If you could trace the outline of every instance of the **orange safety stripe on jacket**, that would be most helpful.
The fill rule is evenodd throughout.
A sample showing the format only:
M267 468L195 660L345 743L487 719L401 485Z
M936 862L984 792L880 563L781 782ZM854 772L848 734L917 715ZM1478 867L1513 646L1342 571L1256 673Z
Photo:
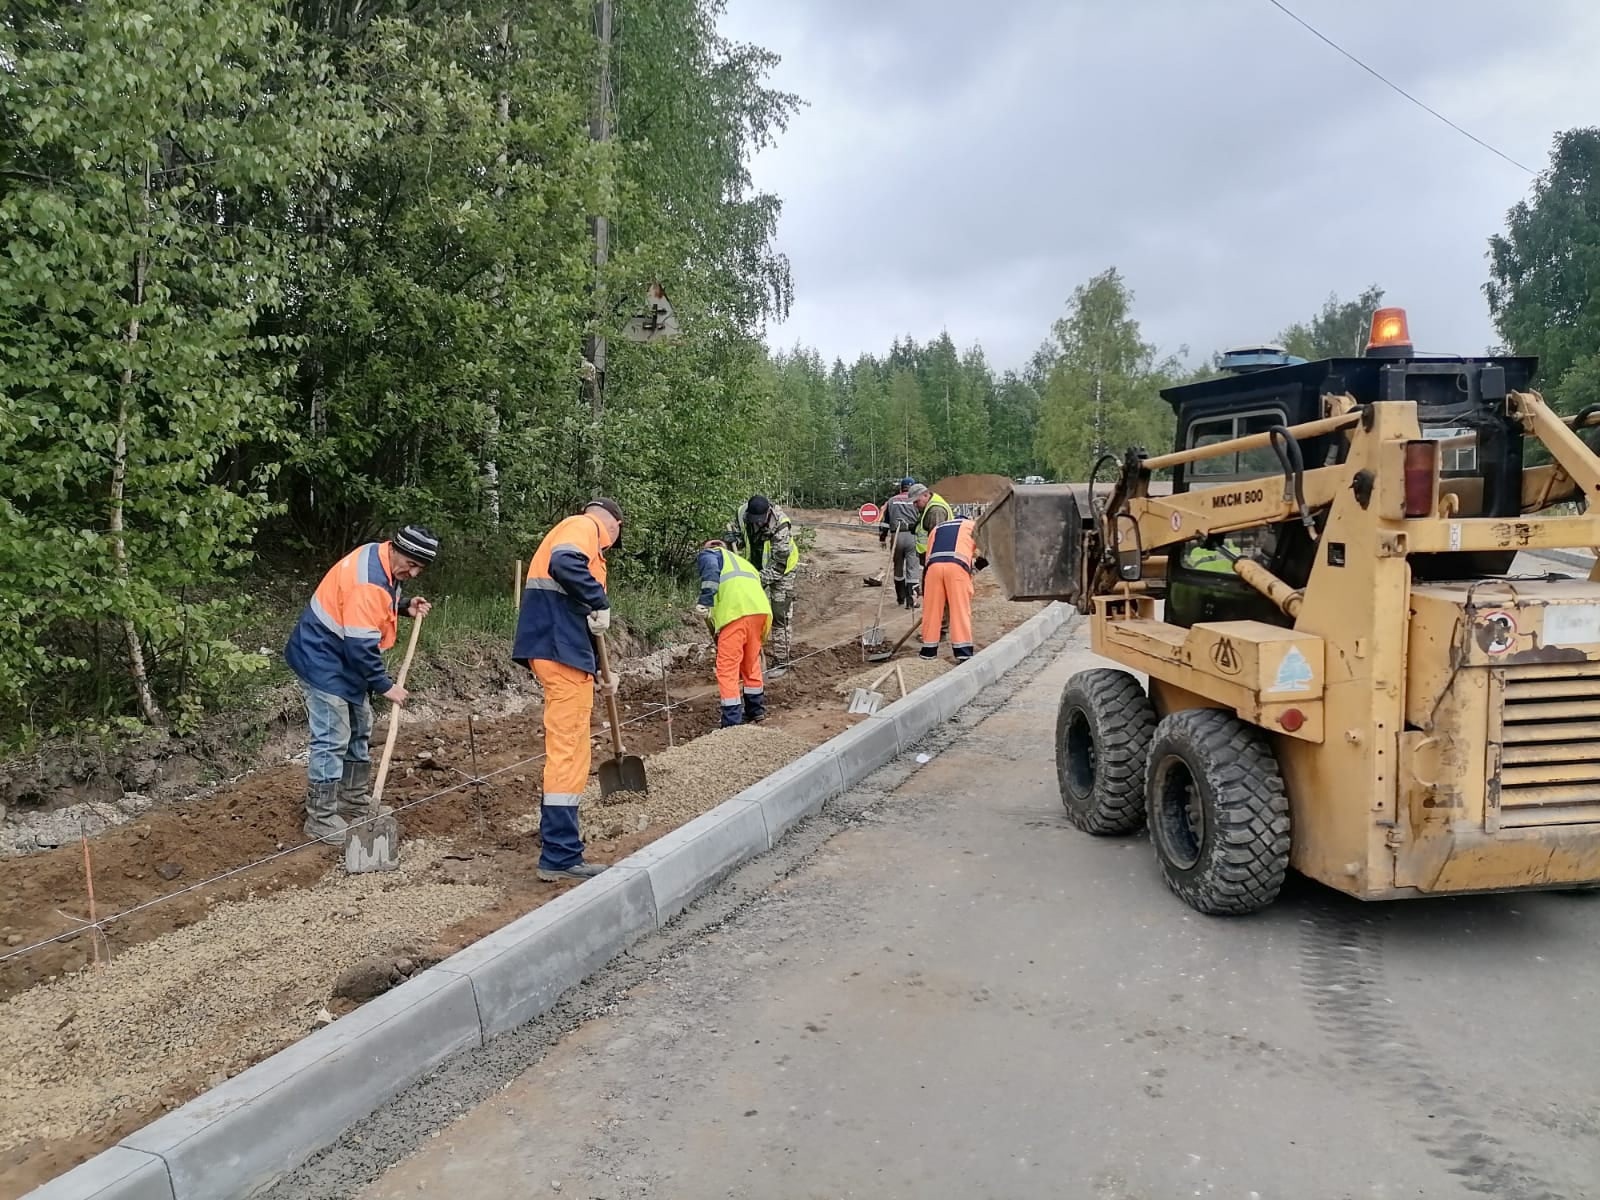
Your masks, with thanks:
M317 588L310 603L311 612L326 628L344 638L377 639L380 651L394 646L397 636L397 618L394 595L388 588L374 581L373 555L386 581L393 578L392 545L386 542L366 544L349 553L329 570Z

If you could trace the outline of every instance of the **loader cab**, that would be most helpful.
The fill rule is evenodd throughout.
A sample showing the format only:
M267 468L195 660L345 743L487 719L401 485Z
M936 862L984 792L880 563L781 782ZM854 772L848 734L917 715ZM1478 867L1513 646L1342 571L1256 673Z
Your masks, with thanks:
M1221 356L1222 377L1161 391L1176 413L1175 450L1181 451L1323 418L1329 397L1348 395L1360 405L1407 400L1416 402L1424 436L1441 440L1442 491L1453 493L1462 516L1518 516L1521 512L1522 432L1503 412L1506 392L1527 387L1536 366L1535 359L1510 357L1470 358L1415 355L1402 310L1385 308L1374 315L1372 343L1365 356L1306 361L1273 346L1244 347ZM1313 538L1299 522L1285 522L1232 533L1215 547L1193 540L1169 555L1166 592L1166 621L1186 627L1202 621L1253 619L1281 626L1292 620L1233 573L1229 555L1248 555L1295 588L1305 586L1317 548ZM1284 487L1284 469L1272 449L1265 447L1175 467L1172 490L1181 493L1259 477L1269 489ZM1506 573L1514 553L1413 555L1412 568L1417 579L1473 578ZM1299 442L1305 470L1341 462L1347 444L1342 435L1334 434Z

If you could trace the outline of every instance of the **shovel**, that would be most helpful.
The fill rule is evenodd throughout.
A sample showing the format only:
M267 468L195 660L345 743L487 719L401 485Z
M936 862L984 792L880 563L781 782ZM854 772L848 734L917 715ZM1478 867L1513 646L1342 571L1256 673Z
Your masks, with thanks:
M877 690L890 675L894 673L895 668L891 666L883 671L864 687L857 687L852 692L847 710L851 714L874 714L884 701L883 695Z
M599 763L598 778L602 797L608 797L615 792L648 793L648 783L642 757L624 754L620 730L621 725L616 694L608 690L606 700L615 757ZM596 634L595 639L602 679L609 688L613 680L604 635Z
M344 844L344 867L349 874L397 870L398 864L399 826L394 814L381 809L380 804L397 739L403 706L395 704L392 708L386 741L370 795L366 815L348 827ZM413 618L412 630L396 682L403 688L417 646L423 617Z
M880 593L880 599L874 624L864 631L860 640L866 662L878 662L887 660L892 652L885 652L884 648L887 643L887 638L882 627L882 618L887 592L886 586ZM893 544L891 540L890 565L879 578L882 587L882 581L893 568Z

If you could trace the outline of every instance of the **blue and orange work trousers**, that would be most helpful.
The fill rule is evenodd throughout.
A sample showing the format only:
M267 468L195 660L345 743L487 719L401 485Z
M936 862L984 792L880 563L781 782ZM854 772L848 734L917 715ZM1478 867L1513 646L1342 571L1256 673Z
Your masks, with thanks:
M716 672L720 702L721 725L725 727L763 720L765 713L761 650L768 619L765 613L752 613L730 621L717 632Z
M579 800L586 787L591 765L591 722L594 700L594 675L553 660L533 659L530 665L544 692L545 758L543 768L543 795L540 818L541 852L538 867L549 870L567 870L583 862L584 844L579 831Z
M949 636L954 656L959 662L972 657L974 650L972 624L972 600L974 587L971 573L961 563L942 561L931 564L925 569L923 587L923 608L920 657L937 658L942 622L948 605Z

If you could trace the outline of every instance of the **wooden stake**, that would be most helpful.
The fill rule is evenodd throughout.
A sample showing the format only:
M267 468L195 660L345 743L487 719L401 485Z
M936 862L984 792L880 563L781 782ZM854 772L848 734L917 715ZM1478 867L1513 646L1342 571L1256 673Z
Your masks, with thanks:
M902 700L908 695L906 682L904 678L902 666L898 662L895 666L895 672Z
M96 926L97 914L92 868L92 861L88 838L80 823L80 837L82 846L84 869L88 902L88 907L93 963L98 968L101 964L99 937L99 931Z
M520 610L520 604L524 585L523 560L516 560L514 567L513 594L513 606L515 610Z

